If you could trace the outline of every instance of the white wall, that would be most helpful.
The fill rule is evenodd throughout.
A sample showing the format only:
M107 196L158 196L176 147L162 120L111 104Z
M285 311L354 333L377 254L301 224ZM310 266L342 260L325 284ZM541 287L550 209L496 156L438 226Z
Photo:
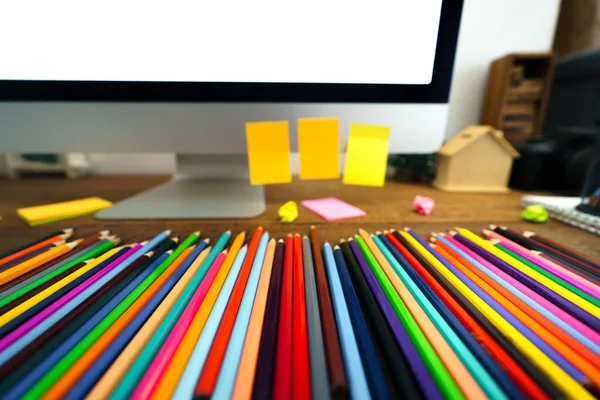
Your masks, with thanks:
M495 59L512 52L527 52L550 51L552 44L561 0L464 0L464 5L451 90L449 115L445 137L450 138L467 126L479 122L489 65Z

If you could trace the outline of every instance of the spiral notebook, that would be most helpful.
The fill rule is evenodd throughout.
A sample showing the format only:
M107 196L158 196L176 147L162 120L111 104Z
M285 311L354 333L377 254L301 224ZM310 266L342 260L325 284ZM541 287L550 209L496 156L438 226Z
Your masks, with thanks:
M540 204L545 207L550 217L562 222L600 236L600 217L582 212L575 208L580 205L582 201L581 197L540 196L527 195L521 198L521 206L524 208L530 205Z

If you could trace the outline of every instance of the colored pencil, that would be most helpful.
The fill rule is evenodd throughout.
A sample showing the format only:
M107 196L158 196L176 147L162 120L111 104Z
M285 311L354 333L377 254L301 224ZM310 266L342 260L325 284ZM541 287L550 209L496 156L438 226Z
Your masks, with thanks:
M213 392L211 397L216 399L221 398L231 398L239 367L240 360L242 353L245 340L247 336L252 309L255 302L259 283L264 268L271 269L266 264L272 265L274 252L275 240L269 240L269 233L264 233L261 239L243 297L231 336ZM250 336L256 335L256 332L250 332Z
M239 363L231 396L232 399L250 399L252 392L254 379L257 366L257 362L261 337L263 334L263 327L265 314L267 306L268 295L273 272L277 243L272 238L267 248L257 289L247 329L247 333L244 341Z
M194 232L186 238L166 260L140 283L123 299L118 304L110 303L112 307L108 312L99 313L91 320L66 342L58 348L43 363L39 365L21 382L12 391L26 390L25 395L41 395L47 391L77 359L79 355L89 348L138 298L148 292L147 296L151 296L173 272L174 267L166 274L162 275L174 261L182 262L190 251L189 251L178 261L180 255L198 240L200 233ZM139 250L153 246L155 239L163 239L164 232ZM159 283L153 285L158 279Z
M273 400L286 400L292 398L292 359L293 355L292 350L293 308L293 238L290 233L285 240L285 251L281 295L280 308L274 376L273 383Z
M483 398L485 395L481 387L467 369L466 365L462 362L456 353L445 339L441 331L438 330L432 322L394 270L368 233L363 230L359 230L361 237L371 252L390 280L393 286L410 311L430 342L433 347L437 352L465 397L470 398Z
M73 231L69 231L52 237L38 243L27 248L7 256L0 259L0 267L31 252L47 246L56 247L60 245L65 243L67 239L73 235Z
M175 388L175 398L181 398L182 393L188 398L192 398L194 389L198 379L204 367L209 352L234 287L247 254L247 247L245 244L238 252L220 291L218 291L216 300L212 302L214 304L199 336L197 342L189 340L185 342L188 337L194 340L194 337L187 335L171 363L167 372L163 377L156 391L161 389L166 382ZM167 379L175 366L175 372L183 371L180 380L170 381ZM169 392L160 392L164 395L168 395ZM194 348L190 355L189 349ZM191 326L195 326L193 322ZM171 391L170 387L167 388Z
M600 377L600 371L593 365L598 363L597 358L583 346L573 340L569 340L568 335L559 339L555 334L562 331L550 331L544 324L539 322L520 309L517 305L524 305L519 302L516 305L510 301L513 296L506 298L500 290L499 285L491 285L468 268L468 267L457 260L442 248L435 248L437 252L459 270L473 282L504 306L504 308L517 318L541 339L555 350L574 367L578 369L582 374L587 375L588 379L598 385L595 376ZM574 348L581 351L581 353L577 353Z
M195 315L207 294L226 256L226 250L223 250L217 257L208 271L205 277L171 331L161 348L157 353L135 390L131 396L132 399L137 399L149 397L163 373L191 323ZM191 266L198 266L194 269L196 274L198 269L202 264L204 260L198 257ZM208 247L204 252L210 251Z
M374 334L383 350L383 354L396 386L396 390L402 398L419 399L425 398L424 393L427 393L427 399L442 399L442 396L413 344L395 315L393 310L385 298L385 294L381 291L364 258L354 241L341 241L340 247L343 253L354 285L360 298L366 316L371 322ZM396 331L402 331L397 334L398 340L394 337ZM378 298L382 305L378 306ZM419 387L423 385L423 393Z
M3 297L0 301L0 306L3 306L25 294L35 289L66 271L70 270L75 266L84 261L98 257L107 251L113 248L118 244L120 240L118 238L101 240L98 245L90 247L75 254L62 262L56 264L51 267L32 276L21 282L3 293Z
M302 248L303 252L302 257L304 264L304 275L306 306L310 364L311 386L311 390L312 398L316 399L327 398L329 395L329 386L321 322L316 284L314 268L313 255L309 238L305 235L302 240Z
M284 262L285 248L284 239L279 239L275 252L273 271L270 283L264 322L263 324L255 375L252 390L252 398L256 399L271 398L273 389L273 381L275 366L277 339L279 323L280 307ZM245 400L250 397L244 397Z
M350 392L352 399L371 399L371 395L368 384L355 335L352 326L342 287L337 270L336 261L331 247L326 241L323 247L325 260L325 264L331 289L333 303L335 311L336 322L339 328L340 340L342 347L342 353L348 374Z
M7 270L0 272L0 286L28 272L33 270L46 263L68 252L79 244L82 240L78 240L71 242L62 244L55 247L50 250Z
M502 227L494 227L493 230L501 235L506 237L515 242L531 250L537 250L545 253L550 257L570 265L576 269L592 276L597 279L600 279L600 275L596 268L592 268L588 265L576 259L558 251L549 246L526 237L510 229Z
M483 301L465 284L447 269L447 267L443 264L410 235L405 232L399 233L405 237L410 244L418 251L459 290L488 318L524 353L528 356L536 366L545 372L555 385L561 389L565 395L580 399L591 399L592 397L583 387L526 338L522 335L520 331L514 327L503 318L491 307Z
M365 372L370 391L373 397L377 399L391 399L391 395L384 377L384 373L382 369L368 328L364 317L355 291L352 285L347 265L344 259L341 249L337 246L334 249L334 257L337 271L347 307L352 327L355 333L356 340Z
M538 371L491 326L488 321L461 296L450 288L443 277L439 276L436 270L396 232L384 234L389 244L404 256L414 269L414 276L420 278L438 297L453 314L464 326L496 362L505 371L521 390L521 392L529 395L533 398L546 398L545 394L528 375L532 373L540 375ZM520 397L503 377L499 376L496 379L508 396ZM497 372L490 370L493 374L497 377Z
M29 252L18 257L10 261L4 263L0 265L0 272L11 268L14 266L26 261L47 251L57 246L66 242L64 239L59 241L55 242Z
M135 263L130 266L131 271L126 270L112 280L110 284L106 285L67 315L27 346L2 367L3 374L6 367L19 365L15 368L7 368L6 372L10 374L6 380L0 379L0 387L5 391L4 382L10 381L12 386L28 373L35 366L40 363L73 334L111 302L117 301L120 295L124 295L133 285L132 281L137 280L141 281L148 275L170 255L170 251L155 258L156 253L147 260L135 267Z
M594 261L582 254L572 249L567 248L534 232L529 231L525 231L521 234L527 238L550 248L558 254L562 253L562 255L578 261L596 270L600 269L600 263Z
M488 240L495 239L497 240L511 250L526 258L549 271L554 273L558 276L563 275L593 291L587 293L597 293L596 299L600 297L600 286L588 275L584 274L556 261L542 256L544 255L537 251L528 249L497 233L489 230L482 230L484 235Z
M16 253L34 246L46 240L60 235L67 234L74 234L74 228L66 228L61 230L42 237L26 244L1 254L0 255L0 259L3 259Z
M200 268L171 309L162 321L147 343L116 388L113 396L118 397L129 397L133 391L159 349L166 339L169 333L183 312L188 303L206 275L207 271L218 256L224 249L231 236L231 231L226 231L219 239L206 258L202 263Z
M236 317L239 311L245 289L249 279L256 256L259 245L263 235L263 229L260 227L255 230L249 245L248 251L237 281L217 332L203 370L196 386L194 396L210 396L214 390L219 371L221 367L232 332Z
M395 249L383 234L378 234L373 239L392 267L398 274L416 299L421 305L432 321L444 335L451 346L487 395L491 398L507 398L507 394L510 394L509 398L524 398L523 394L517 390L504 373L474 339L470 335L470 334L420 278L411 267L419 262L407 252L407 259Z
M462 244L518 281L571 315L595 330L600 331L600 320L585 310L574 304L523 272L515 268L511 265L480 246L459 234L454 232L450 235L457 241Z
M171 396L179 383L183 383L185 377L182 376L188 368L195 374L193 379L186 379L188 389L191 394L206 358L200 355L201 351L196 352L196 347L202 347L206 342L210 346L226 305L221 306L222 302L226 303L230 296L231 288L225 296L220 298L220 291L224 290L230 275L234 272L230 272L238 262L242 265L248 249L242 246L245 239L244 231L236 236L228 252L217 276L193 320L190 328L186 333L157 385L155 393L165 396ZM239 272L239 267L237 267L236 277ZM194 353L198 357L191 358ZM243 248L243 255L239 254ZM214 330L209 332L214 326ZM208 337L211 337L209 342Z
M593 351L597 352L600 341L600 335L586 325L512 277L486 260L482 258L467 247L449 236L438 235L437 238L462 257L466 259L471 263L475 265L481 270L520 299L536 310Z
M337 328L334 317L330 292L322 256L321 247L316 226L311 226L310 231L310 237L314 260L314 267L320 313L323 331L323 336L331 396L335 399L339 399L346 398L348 390L346 376L342 359L341 350Z

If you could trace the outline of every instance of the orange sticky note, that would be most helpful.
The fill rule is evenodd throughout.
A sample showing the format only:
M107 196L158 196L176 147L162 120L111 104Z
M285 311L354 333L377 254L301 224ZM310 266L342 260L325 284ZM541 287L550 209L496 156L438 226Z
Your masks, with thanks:
M343 183L347 184L369 186L383 186L385 182L388 152L389 127L367 125L354 123L350 127L350 132L347 147Z
M298 120L298 141L300 168L299 175L300 179L334 179L339 177L339 118L306 118Z
M288 121L273 121L271 122L250 122L246 124L247 149L248 153L250 176L250 181L252 185L285 183L289 183L292 179L291 174L289 136Z

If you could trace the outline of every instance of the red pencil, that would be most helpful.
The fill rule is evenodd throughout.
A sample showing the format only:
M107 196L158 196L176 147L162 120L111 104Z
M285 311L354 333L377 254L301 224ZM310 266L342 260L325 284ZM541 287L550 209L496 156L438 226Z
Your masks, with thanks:
M307 324L307 318L304 273L304 268L302 248L302 239L297 232L294 237L293 282L293 330L292 334L293 352L293 387L292 394L294 399L302 400L311 399L310 363L309 356Z
M504 350L458 303L437 281L413 256L398 240L392 233L386 233L386 236L397 250L402 254L421 277L457 318L481 344L484 349L492 356L523 392L527 394L530 399L547 399L548 397L541 389Z
M195 397L210 398L214 390L236 318L245 289L252 267L258 246L263 232L263 228L259 226L254 233L249 246L247 254L237 279L217 332L196 387L194 393Z
M293 247L294 241L291 234L286 237L285 248L284 267L281 294L279 324L277 344L273 398L275 400L289 400L292 396L292 355L293 299Z

